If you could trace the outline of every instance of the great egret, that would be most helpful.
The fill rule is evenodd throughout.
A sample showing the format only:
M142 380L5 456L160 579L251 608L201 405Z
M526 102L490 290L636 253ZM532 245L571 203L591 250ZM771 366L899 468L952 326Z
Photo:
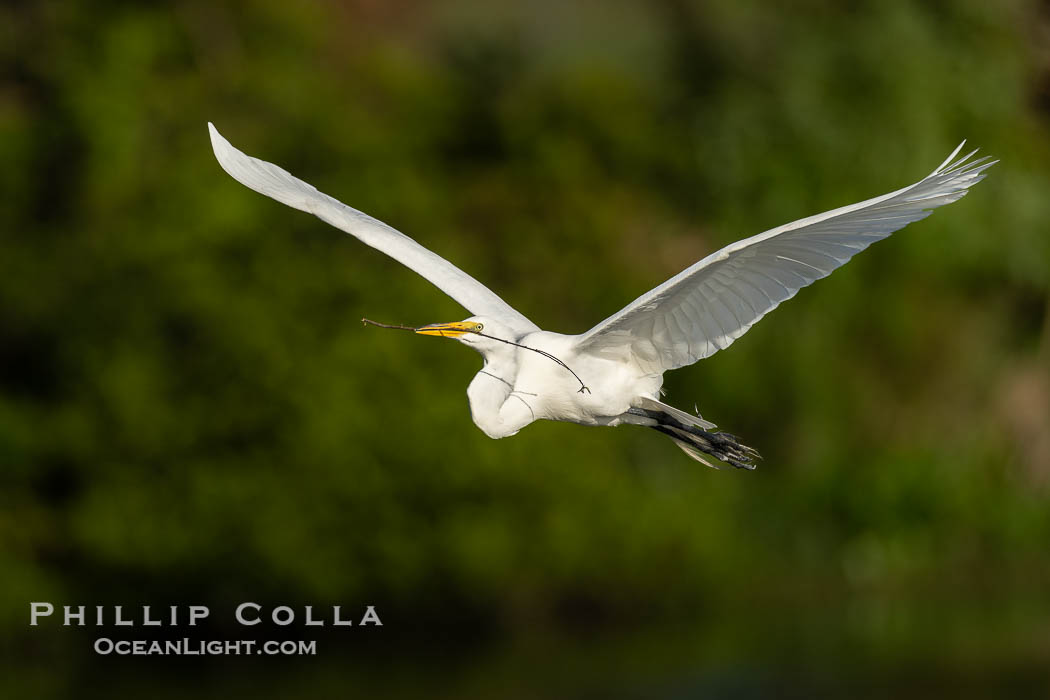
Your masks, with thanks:
M753 468L758 453L704 419L659 401L665 371L689 365L729 346L762 317L806 285L831 273L868 245L929 214L933 208L961 199L995 161L985 158L970 161L975 151L955 161L963 143L932 173L915 184L869 200L799 220L731 244L693 264L584 333L572 336L544 331L471 276L393 228L334 199L273 164L246 155L232 146L209 122L212 148L223 169L242 184L289 206L310 213L383 252L423 276L473 314L467 320L412 328L419 334L453 338L482 354L485 364L470 383L467 394L474 423L491 438L504 438L540 418L603 426L626 424L649 426L671 437L689 456L711 467L704 454L736 467Z

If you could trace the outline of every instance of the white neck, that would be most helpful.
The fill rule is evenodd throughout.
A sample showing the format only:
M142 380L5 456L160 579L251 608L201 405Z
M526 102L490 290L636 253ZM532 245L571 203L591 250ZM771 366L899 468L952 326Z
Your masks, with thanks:
M518 431L522 425L508 426L500 414L503 407L514 387L518 372L517 348L510 346L485 353L485 365L472 380L467 390L472 416L476 425L489 436L495 438L504 437Z

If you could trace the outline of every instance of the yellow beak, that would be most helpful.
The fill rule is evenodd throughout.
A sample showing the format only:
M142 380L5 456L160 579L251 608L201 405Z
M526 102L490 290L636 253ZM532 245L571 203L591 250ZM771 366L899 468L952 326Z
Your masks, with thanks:
M418 334L455 338L460 336L465 333L475 331L478 324L467 322L453 322L428 325L414 331Z

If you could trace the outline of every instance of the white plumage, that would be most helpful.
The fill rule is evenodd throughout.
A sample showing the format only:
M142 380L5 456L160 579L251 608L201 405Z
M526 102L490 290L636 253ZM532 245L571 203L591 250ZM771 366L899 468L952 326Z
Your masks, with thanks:
M582 335L564 335L543 331L471 276L393 228L322 193L273 164L250 157L237 150L209 123L212 145L218 161L230 175L248 187L299 210L306 211L392 257L432 282L474 315L466 321L426 326L416 332L454 338L482 353L486 363L467 389L474 422L493 439L511 435L536 419L563 420L589 425L643 424L670 436L689 456L710 465L701 452L738 467L753 468L757 453L727 433L710 431L715 425L658 401L663 372L693 363L729 346L764 315L814 281L827 275L872 243L929 214L933 208L961 199L995 161L985 158L970 160L975 151L956 160L962 144L926 179L888 194L797 221L734 243L710 255L645 294Z

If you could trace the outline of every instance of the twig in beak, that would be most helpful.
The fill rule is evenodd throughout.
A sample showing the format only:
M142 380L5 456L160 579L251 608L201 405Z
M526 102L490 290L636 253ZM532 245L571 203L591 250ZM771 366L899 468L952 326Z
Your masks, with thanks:
M465 333L470 333L535 352L548 358L560 365L568 371L579 381L580 385L579 393L591 393L589 389L575 372L565 363L555 356L548 352L503 339L473 330L466 330ZM362 323L366 325L373 325L378 327L390 329L405 330L416 332L421 329L405 325L397 324L386 324L370 320L366 318L362 318Z

